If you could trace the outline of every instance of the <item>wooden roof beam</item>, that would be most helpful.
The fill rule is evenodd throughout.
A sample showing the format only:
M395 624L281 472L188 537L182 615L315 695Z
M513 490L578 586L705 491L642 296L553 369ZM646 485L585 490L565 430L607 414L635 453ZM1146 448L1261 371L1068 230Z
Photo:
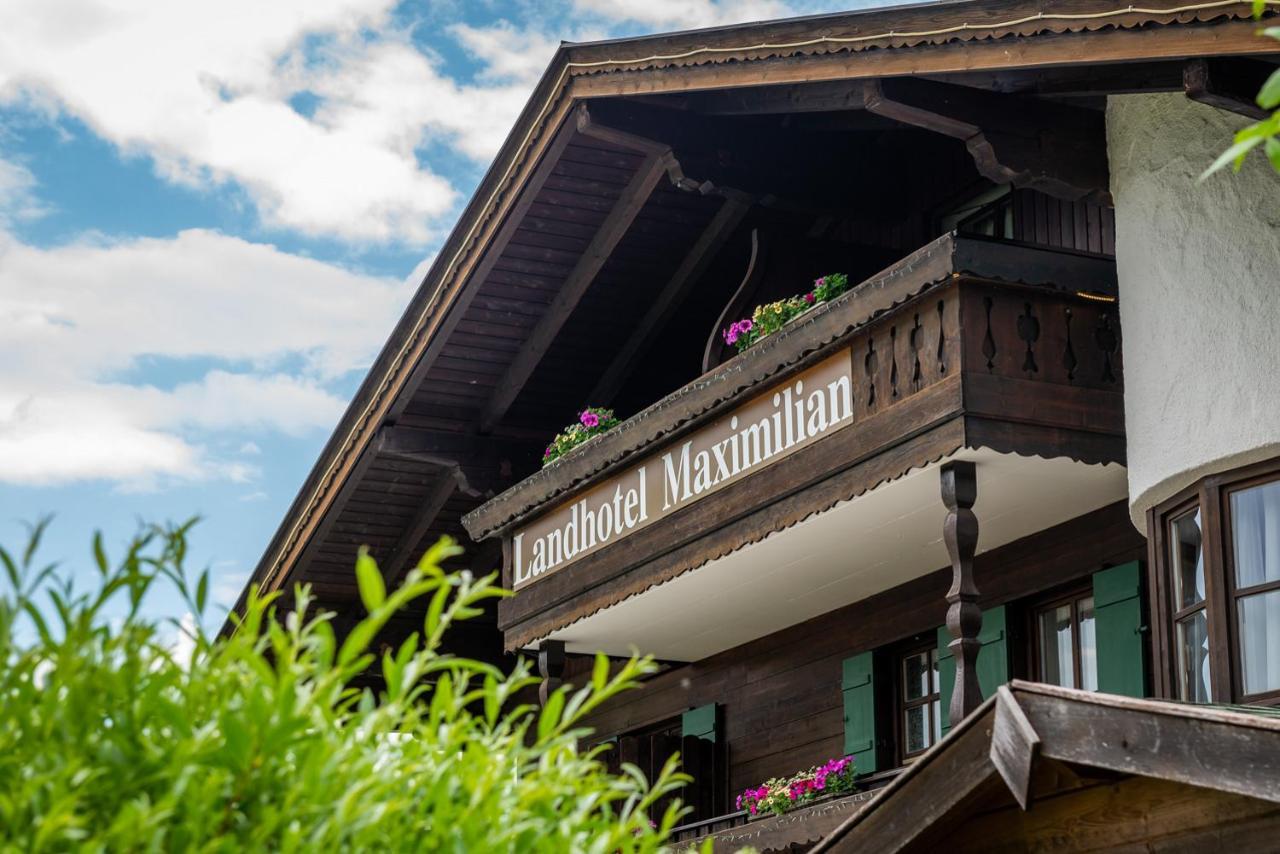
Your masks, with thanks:
M448 501L459 488L460 481L449 472L438 482L418 509L411 522L401 535L380 566L382 573L389 587L395 587L419 557L414 551L430 529Z
M587 399L602 404L610 403L652 343L654 334L662 328L684 301L691 289L752 207L752 199L744 193L725 190L725 201L676 269L627 340L618 351Z
M655 106L685 110L706 115L729 116L748 116L855 110L861 112L864 108L861 81L836 80L773 86L751 87L675 95L653 96L649 102Z
M502 420L609 257L649 199L659 180L677 164L670 148L663 147L650 150L552 301L534 328L500 381L479 419L479 433L488 434Z
M699 182L686 176L670 145L641 135L596 122L584 106L579 109L576 119L578 132L584 135L652 156L665 158L664 164L668 177L673 185L685 191L707 194L714 190L714 186L708 181Z
M1183 68L1183 84L1187 97L1203 104L1242 115L1256 121L1270 117L1270 112L1259 107L1255 99L1262 86L1276 67L1260 61L1244 59L1210 59L1200 58L1188 62Z
M455 460L507 460L520 457L539 447L536 443L499 437L433 430L399 425L384 425L379 430L373 446L377 453L386 457L410 459L437 457Z
M1019 96L1001 94L914 78L891 78L865 81L864 102L869 112L964 141L981 175L996 183L1034 189L1059 198L1110 203L1104 117L1096 111Z

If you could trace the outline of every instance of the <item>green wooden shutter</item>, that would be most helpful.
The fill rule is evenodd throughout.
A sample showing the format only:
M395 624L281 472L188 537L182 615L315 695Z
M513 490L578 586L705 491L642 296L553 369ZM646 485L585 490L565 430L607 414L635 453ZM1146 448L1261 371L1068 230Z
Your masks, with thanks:
M977 659L977 673L980 687L984 700L993 695L999 686L1009 681L1009 650L1007 640L1007 618L1006 609L1003 605L984 611L979 638L982 644ZM955 662L948 645L952 638L945 625L937 629L940 686L941 730L944 736L950 729L949 707L955 684Z
M1146 675L1142 621L1140 567L1135 561L1094 573L1093 580L1098 688L1102 692L1138 697L1145 696Z
M718 723L717 704L711 703L684 712L682 716L682 737L694 737L713 742L718 740Z
M843 661L842 683L844 734L844 755L853 756L857 773L862 774L879 770L877 755L874 691L874 667L872 651L866 651Z

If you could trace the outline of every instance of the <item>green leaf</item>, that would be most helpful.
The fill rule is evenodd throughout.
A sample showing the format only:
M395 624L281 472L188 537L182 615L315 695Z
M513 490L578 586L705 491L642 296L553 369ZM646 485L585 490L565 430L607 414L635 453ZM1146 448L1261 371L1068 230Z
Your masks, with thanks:
M551 693L539 716L537 731L539 740L545 740L559 726L561 715L565 702L565 690L561 688Z
M609 669L609 658L602 653L597 653L593 666L592 683L593 688L597 691L603 690L608 683Z
M1269 137L1266 141L1264 147L1264 151L1274 169L1280 173L1280 141L1273 137Z
M100 575L104 577L109 573L109 564L103 543L101 531L95 531L93 538L92 545L95 563Z
M195 603L198 614L203 614L206 606L208 593L209 573L206 571L201 573L197 584L197 588L195 598Z
M1280 67L1272 72L1257 95L1257 103L1265 109L1274 109L1280 105Z
M361 599L367 611L371 613L382 605L386 598L386 592L384 580L376 562L369 554L367 547L360 547L356 563L356 571L358 588Z
M1201 175L1199 180L1204 180L1227 165L1232 163L1237 171L1247 153L1263 141L1262 137L1253 137L1242 139L1237 135L1237 141L1217 158Z

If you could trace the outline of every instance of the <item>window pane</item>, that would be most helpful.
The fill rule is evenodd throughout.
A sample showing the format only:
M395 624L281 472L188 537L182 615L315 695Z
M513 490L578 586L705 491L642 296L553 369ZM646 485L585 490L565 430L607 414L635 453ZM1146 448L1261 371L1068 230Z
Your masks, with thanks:
M1176 609L1181 610L1204 600L1205 594L1200 512L1199 508L1170 522L1171 543Z
M930 730L927 719L927 708L925 704L905 710L905 745L907 754L915 753L925 749L930 745Z
M1237 587L1241 589L1280 579L1280 480L1231 494L1231 517Z
M1072 610L1070 605L1065 605L1040 613L1038 623L1040 647L1040 673L1043 682L1066 687L1075 687L1073 654L1072 621Z
M1243 674L1243 690L1246 696L1274 690L1280 690L1280 589L1266 593L1243 597L1238 602L1241 667Z
M903 662L904 678L904 699L909 700L921 699L930 693L930 657L927 651L904 658Z
M1179 698L1193 702L1209 702L1210 669L1206 617L1205 612L1201 610L1177 623L1177 638Z
M1078 601L1076 605L1079 622L1081 669L1081 688L1090 691L1098 691L1097 676L1097 654L1094 615L1094 597L1087 597Z

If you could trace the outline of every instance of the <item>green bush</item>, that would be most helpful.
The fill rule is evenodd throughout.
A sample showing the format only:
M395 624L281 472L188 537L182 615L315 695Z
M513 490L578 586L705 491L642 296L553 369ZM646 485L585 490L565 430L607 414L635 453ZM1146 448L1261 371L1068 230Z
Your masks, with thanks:
M441 635L456 621L476 616L482 601L503 594L488 577L444 573L439 564L458 549L446 540L434 546L396 591L386 591L375 561L362 552L355 571L367 615L344 640L335 638L329 614L316 613L305 586L296 592L298 607L277 619L274 596L252 596L234 634L222 640L192 632L190 661L170 650L164 626L144 616L144 600L151 589L172 583L196 615L206 610L208 574L190 578L183 567L189 525L140 535L113 565L96 537L93 550L98 579L87 592L35 562L41 525L22 554L0 551L8 586L0 605L0 849L27 851L320 851L359 850L611 852L658 851L679 815L678 805L651 817L646 811L683 781L672 763L651 783L634 766L610 776L593 750L579 750L583 716L654 669L652 660L634 658L611 675L608 660L598 657L589 686L556 692L542 710L515 702L517 694L537 682L523 662L510 673L438 652ZM422 631L380 657L384 691L353 688L353 679L375 663L373 641L392 614L415 600L426 607Z

